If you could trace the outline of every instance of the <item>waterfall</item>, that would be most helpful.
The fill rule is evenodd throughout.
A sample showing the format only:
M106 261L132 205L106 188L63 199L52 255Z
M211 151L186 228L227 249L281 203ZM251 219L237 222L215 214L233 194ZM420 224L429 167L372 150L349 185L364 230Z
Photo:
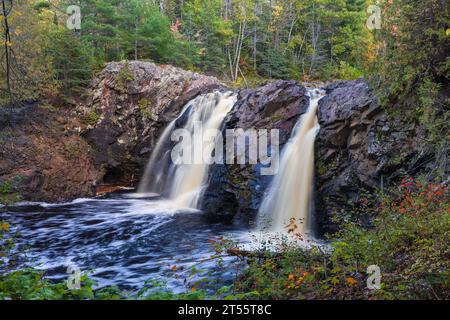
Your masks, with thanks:
M277 232L285 231L288 224L293 220L297 226L295 232L304 235L311 229L311 221L310 216L313 185L314 157L314 147L315 137L319 128L318 119L316 114L319 100L323 97L323 91L317 89L313 89L308 92L310 99L310 104L306 113L301 116L294 129L289 140L283 149L280 161L280 169L269 187L268 191L260 207L258 215L258 224L260 228L266 228L268 223L268 230Z
M139 193L156 193L168 197L176 206L183 207L197 208L208 173L209 165L204 159L199 159L194 149L196 145L202 145L203 154L211 154L214 150L214 143L203 136L195 133L199 126L204 133L210 131L219 130L225 117L231 110L237 99L235 94L231 92L215 92L202 95L190 101L183 109L179 117L169 124L158 141L146 168L138 189ZM197 160L190 163L174 164L171 155L174 144L170 139L175 129L180 129L180 127L191 134L192 140L191 147L182 150L189 153L192 158Z

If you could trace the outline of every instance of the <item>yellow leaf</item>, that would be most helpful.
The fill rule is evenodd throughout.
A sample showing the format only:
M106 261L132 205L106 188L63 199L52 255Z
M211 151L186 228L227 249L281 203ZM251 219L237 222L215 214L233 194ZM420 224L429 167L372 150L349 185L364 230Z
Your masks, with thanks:
M9 224L6 222L2 222L0 225L0 229L4 231L9 231Z
M191 290L191 292L194 292L192 293L196 292L196 288L194 287L192 287Z
M171 267L172 272L173 271L177 271L178 270L177 265L176 267L175 265Z

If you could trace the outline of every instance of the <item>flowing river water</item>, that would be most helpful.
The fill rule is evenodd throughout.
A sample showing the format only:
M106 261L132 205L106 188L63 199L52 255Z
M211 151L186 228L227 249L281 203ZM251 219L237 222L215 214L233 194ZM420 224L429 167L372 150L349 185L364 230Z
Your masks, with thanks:
M167 287L174 292L181 292L196 281L206 277L220 279L220 285L231 283L235 275L231 266L236 259L225 257L223 266L219 267L216 260L209 258L215 253L211 241L223 236L228 237L239 237L245 233L243 229L221 222L208 221L198 210L179 209L162 199L150 196L146 197L131 193L116 193L105 198L91 199L79 199L67 204L23 203L0 213L0 220L7 220L14 230L20 233L15 251L21 252L18 268L29 266L44 270L49 277L56 280L68 279L67 269L70 264L80 268L82 272L93 271L92 277L102 286L116 285L123 289L135 290L142 287L145 281L152 279L167 282ZM190 274L193 266L200 272L194 276Z
M166 283L166 287L173 292L182 292L190 286L199 286L198 282L204 279L214 279L216 287L233 283L237 268L243 267L236 258L224 255L220 264L212 257L215 253L214 243L222 237L238 241L252 250L258 246L258 241L275 243L290 219L297 219L301 222L299 232L306 236L311 228L311 216L310 200L312 195L314 138L318 129L316 113L318 102L324 94L319 90L310 90L310 108L300 119L283 151L280 166L280 172L275 176L261 205L259 220L268 215L271 227L267 232L260 227L251 233L246 227L228 224L223 221L211 221L197 209L207 178L209 164L175 164L170 161L172 146L169 137L179 123L186 133L195 132L197 122L207 130L218 130L236 101L236 96L231 92L222 93L216 92L197 97L187 104L179 117L170 124L161 137L147 166L139 188L140 193L122 192L100 198L76 200L66 204L22 203L0 211L0 220L9 221L14 231L20 234L15 252L20 253L17 268L29 266L46 271L46 275L56 280L68 279L68 266L76 266L83 272L92 271L92 278L98 281L100 287L114 285L123 289L138 290L149 280ZM202 144L208 154L213 150L211 142L200 140L193 143Z

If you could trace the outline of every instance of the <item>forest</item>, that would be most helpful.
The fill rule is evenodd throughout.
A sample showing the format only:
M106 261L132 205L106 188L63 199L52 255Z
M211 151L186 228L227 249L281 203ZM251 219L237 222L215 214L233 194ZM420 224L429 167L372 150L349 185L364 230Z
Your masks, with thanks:
M6 43L11 47L14 64L12 82L18 82L13 88L22 100L36 98L37 92L62 90L88 84L93 75L108 62L126 59L152 61L161 64L169 64L217 76L227 81L248 86L266 79L330 80L335 79L355 79L364 75L374 74L379 82L396 73L391 67L401 68L407 64L409 83L418 75L422 77L443 75L448 67L443 44L448 41L446 1L436 1L414 4L409 1L395 1L381 11L381 7L371 7L372 3L364 0L252 1L213 0L209 1L97 0L75 1L18 1L8 17L10 38ZM67 28L71 18L67 10L72 5L82 6L80 26ZM422 13L431 5L430 24L423 20ZM400 8L406 13L402 15L394 14ZM386 71L382 74L373 70L381 71L380 66ZM26 81L34 85L22 85Z
M29 81L35 82L37 88L59 90L87 84L94 73L98 71L108 62L126 59L152 61L161 64L170 64L214 75L231 82L252 83L261 78L288 79L323 79L358 78L368 68L380 47L377 43L379 31L371 33L365 23L369 18L366 1L361 0L347 1L227 1L218 0L204 1L150 1L142 0L120 1L99 0L73 1L22 1L18 0L9 17L11 44L17 63L21 66L27 66L24 79L18 75L15 81ZM79 5L83 8L80 29L68 30L65 25L69 18L65 9L70 5ZM36 92L16 92L26 98L35 96Z
M450 298L450 215L449 198L450 0L0 0L0 300L58 299L163 299L293 300L314 299L425 299L446 300ZM169 153L168 135L179 126L190 131L195 119L216 129L280 129L282 153L280 179L261 178L258 165L188 167L166 161ZM282 235L275 240L258 229L264 207L271 214L285 217ZM69 262L79 263L83 270L76 289L67 286L65 269ZM374 289L365 283L372 266L381 266L382 282ZM258 238L258 249L247 249L246 238ZM313 245L298 246L311 231ZM290 206L276 205L285 200ZM303 201L306 211L298 209ZM81 225L77 232L71 225ZM182 188L187 180L188 192Z

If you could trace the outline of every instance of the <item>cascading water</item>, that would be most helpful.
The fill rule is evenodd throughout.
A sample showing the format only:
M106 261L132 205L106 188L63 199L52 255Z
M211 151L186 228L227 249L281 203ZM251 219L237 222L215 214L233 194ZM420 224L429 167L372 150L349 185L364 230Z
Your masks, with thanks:
M300 233L303 235L307 234L311 227L310 213L313 184L314 156L314 147L315 137L319 129L318 119L316 114L319 100L324 96L323 91L317 89L309 90L310 104L306 113L301 116L294 129L289 140L283 150L281 155L279 171L272 182L266 195L260 207L258 215L258 223L260 228L266 228L267 223L270 231L280 232L286 230L286 226L294 219L297 226L296 232Z
M202 154L211 154L214 150L214 143L200 134L196 134L199 124L204 133L219 129L225 117L231 110L237 99L235 94L231 92L214 92L197 97L186 105L178 118L171 122L165 130L158 142L146 169L138 189L140 193L154 193L166 195L179 207L197 208L205 181L207 177L209 165L202 157L199 162L196 146L201 146ZM176 164L172 162L171 153L173 146L171 136L175 129L180 129L178 123L184 122L181 128L191 133L192 143L185 146L183 152L190 154L191 159L197 159L191 163Z

